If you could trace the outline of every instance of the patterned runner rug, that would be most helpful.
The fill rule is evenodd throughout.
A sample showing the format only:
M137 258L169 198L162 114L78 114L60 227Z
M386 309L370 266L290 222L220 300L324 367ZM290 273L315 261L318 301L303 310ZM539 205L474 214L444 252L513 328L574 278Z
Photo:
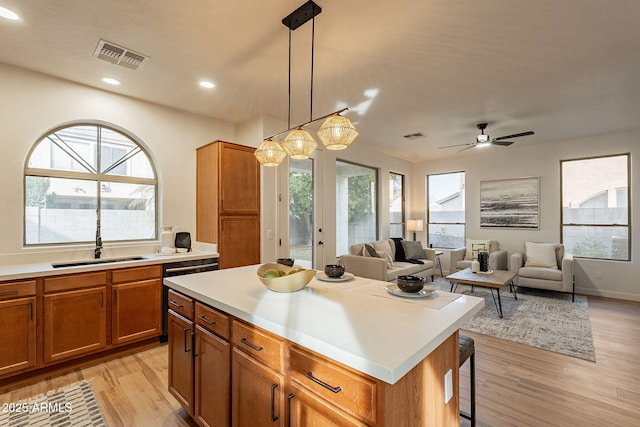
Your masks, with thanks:
M476 287L471 293L471 286L459 284L456 293L485 298L485 305L462 329L520 343L595 362L595 351L589 314L587 297L575 295L575 303L571 303L571 294L525 288L518 288L517 293L518 298L516 301L507 287L500 290L504 318L499 318L489 288ZM451 285L444 279L437 277L432 286L439 290L449 291Z
M0 426L15 427L29 426L42 427L86 427L90 426L101 427L107 426L100 408L90 383L85 380L71 384L56 391L51 391L44 395L38 395L22 401L13 403L4 403L0 411Z

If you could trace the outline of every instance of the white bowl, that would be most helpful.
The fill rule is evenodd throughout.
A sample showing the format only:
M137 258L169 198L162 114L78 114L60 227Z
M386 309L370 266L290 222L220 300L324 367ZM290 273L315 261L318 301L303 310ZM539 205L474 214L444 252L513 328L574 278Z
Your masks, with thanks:
M273 278L265 278L261 276L270 269L288 272L293 269L298 267L290 267L275 263L267 263L258 267L257 274L261 282L269 289L276 292L294 292L303 289L315 276L316 272L315 270L307 269L289 275Z

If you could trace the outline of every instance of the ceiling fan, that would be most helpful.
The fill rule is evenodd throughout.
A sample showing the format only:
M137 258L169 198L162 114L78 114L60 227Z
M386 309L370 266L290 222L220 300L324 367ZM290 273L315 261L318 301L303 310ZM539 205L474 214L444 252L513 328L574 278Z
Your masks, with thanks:
M481 134L476 135L476 140L473 142L462 144L458 144L440 147L440 149L447 148L462 146L469 146L458 151L463 151L475 147L483 147L491 145L509 146L509 145L513 144L513 141L506 141L509 139L525 136L532 135L535 133L532 131L528 131L520 133L498 137L496 138L491 138L488 134L484 134L484 130L485 130L488 124L486 123L480 123L476 126L481 132Z

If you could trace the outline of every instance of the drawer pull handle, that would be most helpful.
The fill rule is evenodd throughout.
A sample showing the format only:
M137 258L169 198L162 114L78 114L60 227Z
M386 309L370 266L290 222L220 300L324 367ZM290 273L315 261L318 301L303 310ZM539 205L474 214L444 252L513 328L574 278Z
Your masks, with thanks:
M257 346L249 342L248 341L246 337L241 338L241 342L254 350L259 351L261 351L265 348L262 346Z
M291 427L291 402L292 400L295 396L295 394L291 393L287 398L288 404L288 408L287 415L288 413L287 422L287 427Z
M276 384L272 384L271 389L271 421L274 422L278 420L280 416L275 415L275 390L278 386L277 382Z
M17 294L19 293L19 291L14 289L15 290L10 290L0 291L0 295L4 295Z
M309 372L305 374L307 378L311 379L311 380L334 393L338 393L343 390L340 386L336 387L333 387L313 376L313 372L309 371L311 372Z
M179 308L183 308L185 306L182 304L178 304L176 301L172 300L170 302L171 306L172 305Z
M209 321L206 317L205 315L202 315L198 318L209 325L215 325L216 323L216 321Z

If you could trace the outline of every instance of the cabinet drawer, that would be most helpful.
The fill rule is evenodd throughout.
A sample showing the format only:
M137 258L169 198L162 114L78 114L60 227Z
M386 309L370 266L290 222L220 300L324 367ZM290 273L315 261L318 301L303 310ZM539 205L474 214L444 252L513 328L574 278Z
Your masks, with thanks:
M230 321L229 316L196 301L195 306L195 316L196 324L211 332L212 332L226 340L230 340Z
M133 282L154 279L162 277L162 268L159 264L153 266L148 266L114 270L112 272L112 283L115 284L126 282Z
M88 273L84 273L66 276L44 278L44 293L64 291L74 289L88 288L97 286L106 285L106 272L102 272Z
M168 308L180 314L190 320L193 320L194 314L194 300L187 296L181 294L169 288L168 295Z
M6 282L0 284L0 300L1 300L26 296L32 296L36 294L36 280L28 280L30 281L14 282Z
M233 344L244 352L259 360L276 371L283 372L284 368L285 344L284 340L254 326L248 325L233 319L232 328L232 338Z
M375 381L356 374L340 366L334 362L318 355L312 354L298 347L292 346L289 351L290 361L290 373L292 380L301 386L322 397L336 406L353 415L371 422L375 422L376 415L377 385Z

